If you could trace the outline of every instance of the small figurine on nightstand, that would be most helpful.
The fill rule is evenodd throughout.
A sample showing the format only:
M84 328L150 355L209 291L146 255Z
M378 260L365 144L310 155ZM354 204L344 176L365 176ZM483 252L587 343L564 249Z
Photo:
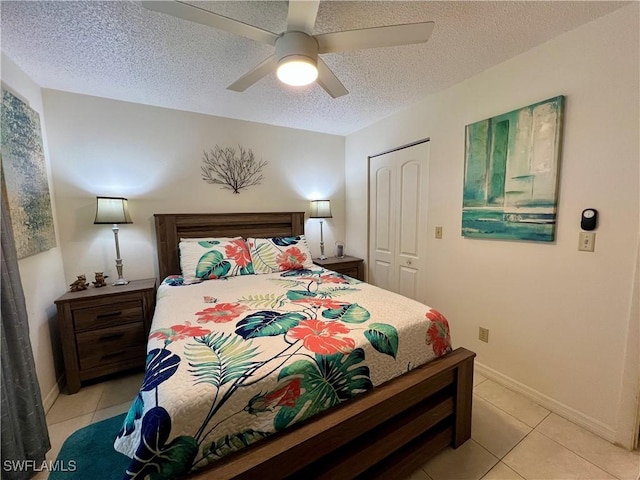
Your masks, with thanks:
M102 287L107 285L105 281L105 279L109 276L105 276L103 272L95 272L95 280L92 284L97 288Z
M83 273L83 275L78 275L76 280L71 284L70 285L70 289L72 292L86 290L88 286L86 281L86 277Z

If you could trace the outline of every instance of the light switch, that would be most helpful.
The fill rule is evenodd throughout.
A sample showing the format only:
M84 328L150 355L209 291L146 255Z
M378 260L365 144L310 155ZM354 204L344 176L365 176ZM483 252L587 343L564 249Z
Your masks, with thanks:
M578 249L579 251L594 252L595 246L595 232L580 232L579 237L579 244Z

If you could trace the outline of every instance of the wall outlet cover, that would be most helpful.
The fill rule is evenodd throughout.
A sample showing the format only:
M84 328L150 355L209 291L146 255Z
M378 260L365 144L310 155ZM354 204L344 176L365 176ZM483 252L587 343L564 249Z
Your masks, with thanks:
M489 329L481 327L479 327L479 340L484 342L488 343L489 339Z

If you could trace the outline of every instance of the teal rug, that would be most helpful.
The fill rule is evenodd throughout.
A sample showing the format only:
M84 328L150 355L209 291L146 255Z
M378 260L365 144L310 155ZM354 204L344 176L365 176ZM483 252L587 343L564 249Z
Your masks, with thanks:
M121 480L130 462L128 457L114 450L113 446L116 436L122 425L126 414L122 414L87 426L73 433L64 443L56 460L57 470L50 473L49 480L85 479L90 480Z

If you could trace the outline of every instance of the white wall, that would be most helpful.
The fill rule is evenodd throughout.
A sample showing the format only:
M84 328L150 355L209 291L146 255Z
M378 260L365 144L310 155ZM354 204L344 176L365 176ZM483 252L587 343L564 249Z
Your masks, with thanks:
M637 370L634 389L622 386L627 334L638 334L629 321L637 322L637 308L630 307L638 241L639 199L639 82L638 39L639 3L635 3L566 34L435 95L414 106L347 137L346 143L347 209L347 242L355 255L367 255L367 156L426 137L431 137L428 231L433 233L435 225L443 225L444 239L427 238L427 302L445 313L451 321L454 343L475 351L486 372L613 441L619 424L623 392L637 394ZM566 96L566 102L556 241L551 244L467 239L460 235L463 180L465 125L561 94ZM577 252L580 212L588 206L601 211L595 253ZM477 340L479 325L491 330L489 344ZM637 352L638 339L628 343Z
M336 240L344 240L344 137L191 113L44 89L43 95L48 127L49 143L65 272L68 283L82 272L92 279L95 271L102 271L113 277L115 273L115 249L113 235L108 225L94 225L96 195L128 197L134 225L120 225L120 243L125 277L131 279L157 277L153 213L296 211L308 211L310 198L330 198L334 218L325 222L325 242L330 253ZM203 152L217 145L250 148L257 157L268 161L262 184L234 194L202 180L200 169ZM317 220L308 220L306 227L312 254L319 255L319 226Z
M51 179L51 170L47 146L46 124L43 112L42 100L40 87L31 80L12 60L2 53L1 61L2 75L2 86L18 96L33 109L39 113L42 130L46 165L49 176L49 187L51 196L57 247L33 256L19 260L19 268L26 301L27 311L29 319L30 336L38 379L45 410L49 409L57 397L59 390L56 380L62 374L63 368L57 325L55 319L56 310L53 301L66 291L66 286L63 271L60 243L60 228L56 218L56 207Z

